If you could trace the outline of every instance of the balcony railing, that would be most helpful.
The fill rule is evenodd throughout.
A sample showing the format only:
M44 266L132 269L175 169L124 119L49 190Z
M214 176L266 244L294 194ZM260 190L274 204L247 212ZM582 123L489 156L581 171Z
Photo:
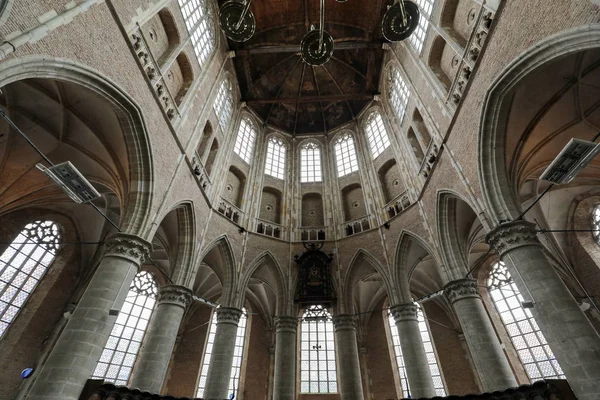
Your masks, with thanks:
M321 241L326 240L327 236L330 236L327 234L328 228L326 227L299 227L300 235L300 241Z
M221 214L235 223L239 225L242 215L243 217L243 212L236 206L227 200L223 198L221 198L219 205L217 209Z
M199 160L201 159L197 155L192 159L193 168L193 172L196 178L196 180L206 195L210 189L211 185L211 181L209 175L204 166Z
M384 209L388 218L388 220L394 217L399 214L411 205L411 202L407 191L404 191L389 202L384 206Z
M257 227L256 232L263 235L281 239L283 235L283 229L282 225L273 222L260 219L257 219Z
M358 218L353 220L347 221L342 225L344 236L349 236L366 231L371 229L372 224L368 215L364 217Z

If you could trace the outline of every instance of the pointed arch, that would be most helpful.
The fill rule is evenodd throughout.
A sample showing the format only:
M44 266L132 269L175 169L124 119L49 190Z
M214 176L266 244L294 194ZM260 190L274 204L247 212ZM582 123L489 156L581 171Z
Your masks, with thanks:
M270 288L276 296L276 303L274 308L270 304L268 308L275 311L275 315L288 315L289 302L288 289L286 282L286 277L281 266L274 256L269 250L265 250L260 254L251 262L242 275L238 284L237 296L235 300L236 307L241 308L244 303L244 299L246 295L246 291L251 289L249 287L251 279L256 279ZM264 308L265 304L259 304Z
M212 270L219 280L222 286L221 304L225 306L232 306L235 286L237 279L235 254L229 239L226 235L221 235L208 245L202 253L200 260L202 265L206 265ZM198 279L198 273L194 278Z

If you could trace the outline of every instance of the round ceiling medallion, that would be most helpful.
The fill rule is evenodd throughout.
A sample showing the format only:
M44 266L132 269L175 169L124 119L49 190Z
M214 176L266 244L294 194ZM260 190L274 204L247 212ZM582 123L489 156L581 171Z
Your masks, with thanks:
M404 22L402 11L401 4L397 3L391 6L386 12L383 18L382 25L382 33L385 38L391 42L395 42L404 40L410 36L414 32L418 25L419 21L419 10L417 5L410 1L404 1L404 6L406 13L406 25Z
M323 39L322 46L319 50L320 35L319 30L314 30L307 33L303 38L301 42L301 48L300 53L303 61L312 66L319 66L325 64L331 57L333 53L334 47L333 37L326 31L323 32Z
M233 1L227 1L220 9L219 18L222 29L227 37L233 41L238 42L244 42L250 39L255 32L256 26L255 17L249 9L244 15L245 4ZM241 18L243 14L243 19Z

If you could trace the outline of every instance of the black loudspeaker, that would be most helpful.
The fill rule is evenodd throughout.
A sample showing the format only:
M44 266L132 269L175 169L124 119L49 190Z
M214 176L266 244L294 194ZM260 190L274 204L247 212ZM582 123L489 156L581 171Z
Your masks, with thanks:
M303 38L301 42L301 48L300 53L303 61L312 66L319 66L325 64L332 56L334 48L334 42L332 36L326 31L323 32L323 41L321 49L319 49L320 34L319 30L314 30L307 33Z
M244 16L243 16L246 5L235 1L228 1L221 6L219 16L221 27L227 37L233 41L238 42L244 42L250 39L256 31L256 22L253 13L248 9Z
M408 1L404 1L404 7L406 15L406 24L404 20L402 10L402 4L399 2L391 6L384 15L382 23L382 34L388 41L395 42L405 40L414 32L418 25L420 16L419 8L414 2Z

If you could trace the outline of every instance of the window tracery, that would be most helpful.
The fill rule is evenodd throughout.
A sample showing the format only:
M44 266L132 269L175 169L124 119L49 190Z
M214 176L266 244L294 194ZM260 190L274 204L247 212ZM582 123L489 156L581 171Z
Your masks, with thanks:
M300 155L301 163L301 183L322 182L321 157L320 146L313 142L308 142L301 147Z
M493 267L487 283L491 297L531 382L543 379L565 379L564 374L552 351L529 309L523 308L521 304L523 299L508 270L503 262L497 262Z
M338 176L341 177L358 170L358 165L356 151L354 141L352 137L348 132L337 139L334 146Z
M373 158L377 158L390 144L390 141L380 113L376 111L369 116L365 128Z
M427 323L425 319L423 311L419 308L418 315L418 323L421 336L435 389L438 396L446 396L446 393L437 356L435 352ZM408 382L406 370L401 347L399 333L393 315L388 311L388 321L393 345L396 358L396 363L399 372L403 397L409 398L410 387Z
M203 66L214 49L215 45L214 29L209 9L204 0L179 0L179 5L196 55L200 65Z
M247 312L245 308L242 308L242 314L239 320L238 325L234 350L234 355L229 386L229 393L234 394L236 398L239 387L239 383L246 335L247 335ZM211 358L215 339L217 323L217 313L213 312L209 330L209 333L205 349L196 396L202 398L203 396Z
M225 78L222 82L217 93L213 107L216 114L219 120L219 123L224 131L228 125L233 112L233 92L232 85L229 79Z
M331 314L324 306L318 305L308 306L303 315L301 324L300 373L300 393L338 393L335 351L334 330Z
M250 119L244 117L241 120L234 148L235 153L239 155L246 163L250 164L252 153L253 152L256 135L256 131L254 125Z
M0 339L4 335L42 278L53 261L60 246L61 237L58 225L52 221L35 221L35 222L27 224L7 248L0 257Z
M397 66L392 66L389 70L387 76L388 80L387 85L388 97L390 104L394 111L399 121L401 122L404 116L410 95L408 88Z
M280 139L276 137L271 136L268 141L267 152L265 166L265 174L272 176L279 179L284 179L285 164L286 150L285 143Z
M119 385L126 385L129 379L139 351L158 296L158 287L152 273L145 271L141 271L135 276L123 305L119 313L116 321L93 374L91 378L100 379Z
M416 29L411 36L408 37L409 42L416 52L420 54L422 50L429 26L429 21L435 0L415 0L420 10L420 16L418 25Z

